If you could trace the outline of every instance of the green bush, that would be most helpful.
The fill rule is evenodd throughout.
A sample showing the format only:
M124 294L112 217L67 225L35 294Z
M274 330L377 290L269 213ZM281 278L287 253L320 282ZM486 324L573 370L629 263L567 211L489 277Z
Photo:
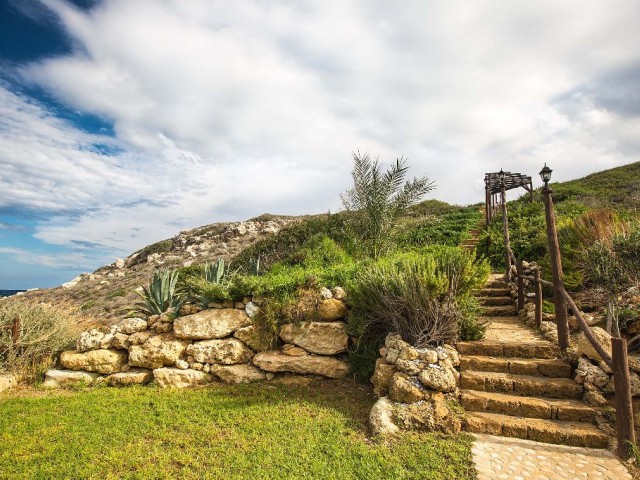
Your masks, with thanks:
M5 328L0 328L0 369L24 375L30 378L34 378L52 365L54 357L58 352L71 346L79 331L82 320L72 308L62 305L53 305L42 303L36 303L25 300L6 300L0 303L0 325ZM17 315L21 320L20 336L18 343L14 348L11 332L11 326Z
M459 321L463 313L461 301L471 295L472 291L484 284L489 273L489 265L483 261L476 261L472 254L458 248L448 247L439 247L383 259L370 266L357 275L350 297L353 308L349 324L350 333L357 336L365 334L368 330L376 332L377 337L391 331L399 333L405 341L417 346L436 345L457 340L459 332ZM464 311L468 318L472 316L471 308Z

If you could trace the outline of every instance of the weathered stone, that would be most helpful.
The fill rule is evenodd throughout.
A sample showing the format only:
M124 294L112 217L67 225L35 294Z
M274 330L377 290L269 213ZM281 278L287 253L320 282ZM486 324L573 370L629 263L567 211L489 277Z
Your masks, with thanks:
M87 352L87 351L105 348L110 348L109 339L113 340L113 335L101 331L97 329L93 329L81 333L76 343L76 350L79 352Z
M285 344L282 348L282 352L287 355L292 356L302 356L307 355L310 353L300 347L298 347L292 344Z
M393 333L389 333L385 339L385 347L390 350L393 349L399 352L404 348L410 346L410 345L401 338L399 334Z
M420 384L416 379L402 372L398 372L393 375L389 385L389 398L394 401L404 403L411 403L421 401L424 397L424 390Z
M143 344L153 336L154 336L152 332L148 331L145 331L141 332L135 333L129 336L129 341L131 345L141 345Z
M442 367L438 365L428 365L418 376L418 378L423 385L434 390L445 392L450 392L456 389L456 379L453 373L450 369Z
M257 304L251 301L250 301L246 303L245 308L245 312L249 318L253 319L258 312L259 312L260 308Z
M320 295L323 299L329 299L333 298L333 296L332 291L325 287L321 287L319 291Z
M112 348L126 350L130 347L131 343L129 339L129 335L121 333L115 333L112 343Z
M579 352L594 360L598 361L603 360L583 333L580 333L577 344ZM597 340L603 347L606 352L611 356L611 336L603 329L599 327L593 327L591 330Z
M400 350L399 357L398 355L398 360L405 360L412 361L418 359L420 356L420 354L416 348L410 346L406 346Z
M6 391L11 389L18 385L18 376L11 374L4 374L0 376L0 392Z
M453 366L456 367L460 366L460 356L458 352L453 346L446 344L442 346L448 353Z
M51 369L47 371L45 375L45 379L42 386L46 388L61 388L80 385L90 385L101 379L101 377L98 373L82 371L60 370Z
M106 374L120 372L127 363L127 352L120 350L113 350L101 349L99 350L93 350L86 352L64 351L60 356L60 362L63 367L70 370L96 372Z
M174 365L177 360L181 357L190 341L182 339L177 339L170 332L149 337L142 345L132 345L129 350L129 365L153 369L157 369L167 365ZM134 337L133 334L130 339Z
M177 338L194 339L218 339L228 336L240 328L245 327L251 324L251 320L244 311L231 308L217 309L207 310L194 314L178 318L173 325L174 333Z
M374 405L369 416L369 421L371 429L373 435L381 435L381 436L397 434L400 430L398 426L394 424L393 420L394 414L394 404L386 397L381 397Z
M298 357L288 356L277 350L271 350L256 354L253 359L254 364L263 370L274 372L289 372L305 374L313 374L320 375L332 378L342 378L347 375L349 368L345 362L329 356L309 355Z
M184 360L180 359L178 359L175 363L176 368L183 370L185 370L189 368L189 363Z
M436 351L430 349L426 349L420 353L420 357L425 363L430 364L434 364L438 362L438 355Z
M332 290L333 299L342 300L346 298L346 294L345 290L341 287L334 287Z
M195 370L201 371L205 371L204 366L209 364L204 364L199 362L195 362L191 364L187 363L187 368L191 368ZM179 360L177 363L176 361L176 367L179 368L178 364ZM204 372L209 374L209 371Z
M228 365L248 362L255 353L238 339L232 338L225 339L209 340L197 342L187 347L187 354L192 356L196 361L201 363L220 364Z
M398 368L400 370L409 375L418 375L422 371L425 366L425 362L419 360L415 360L411 361L398 359L395 364Z
M153 371L146 369L133 368L125 372L121 372L110 375L106 378L107 384L111 386L143 385L149 383L153 378Z
M153 374L156 382L161 388L185 388L209 384L212 380L212 376L203 372L190 369L184 370L176 368L161 368L153 370Z
M257 352L268 350L270 347L272 338L265 332L261 330L255 325L249 325L249 326L241 328L235 331L233 336L248 345L253 350Z
M329 321L338 320L344 318L347 314L347 310L346 305L341 301L333 298L331 299L320 300L317 311L319 319L325 321Z
M395 364L398 359L398 358L400 351L394 348L387 348L386 357L385 357L387 362L393 364Z
M145 319L139 318L126 318L119 322L117 326L120 332L127 334L131 334L144 331L148 328L148 323Z
M285 342L292 343L301 347L310 352L325 355L332 355L346 351L349 339L343 322L302 322L299 324L286 324L281 327L280 336Z
M397 372L397 368L393 364L389 364L384 358L379 358L376 362L375 369L371 381L374 387L374 392L379 398L387 395L389 391L389 385L393 375Z
M248 383L267 379L265 373L253 366L249 365L235 365L225 366L212 364L210 367L210 372L224 382L233 384L244 383Z
M462 425L460 420L456 415L452 413L445 401L443 393L437 392L428 392L425 396L425 400L417 403L405 404L401 404L396 407L395 418L398 425L406 429L434 431L451 434L459 433Z

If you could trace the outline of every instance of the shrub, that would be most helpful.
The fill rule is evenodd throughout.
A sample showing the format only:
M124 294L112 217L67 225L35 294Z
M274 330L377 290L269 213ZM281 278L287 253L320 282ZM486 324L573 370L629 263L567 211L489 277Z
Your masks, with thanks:
M137 313L149 316L162 314L169 310L178 311L182 302L182 295L177 292L176 286L179 276L179 272L175 270L163 270L165 271L155 272L148 287L143 287L143 292L135 292L144 300L135 304L132 310Z
M485 282L489 272L488 263L474 260L471 254L458 248L441 247L421 254L406 254L380 261L363 271L356 277L355 286L350 294L350 302L354 305L350 322L350 333L354 335L367 333L378 337L389 331L398 332L405 341L417 346L436 345L457 340L460 330L459 322L464 315L467 320L473 317L472 309L464 307L464 299Z
M49 368L56 353L70 346L81 329L82 318L71 307L60 305L40 304L25 300L6 300L0 303L0 325L5 326L0 331L0 370L6 370L32 377ZM16 316L21 318L20 339L15 349L12 342L11 327Z

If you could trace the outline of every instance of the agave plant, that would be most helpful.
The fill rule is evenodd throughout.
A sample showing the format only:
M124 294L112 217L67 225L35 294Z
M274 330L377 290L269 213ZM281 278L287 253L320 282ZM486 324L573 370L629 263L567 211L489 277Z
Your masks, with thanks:
M179 274L177 270L163 270L165 271L155 272L148 287L143 287L143 292L136 292L144 300L135 304L133 310L137 312L148 316L155 315L159 315L166 312L170 309L177 312L182 304L182 295L176 291L176 286Z
M212 264L205 264L205 278L208 282L215 283L221 283L225 276L225 263L223 258L219 258Z

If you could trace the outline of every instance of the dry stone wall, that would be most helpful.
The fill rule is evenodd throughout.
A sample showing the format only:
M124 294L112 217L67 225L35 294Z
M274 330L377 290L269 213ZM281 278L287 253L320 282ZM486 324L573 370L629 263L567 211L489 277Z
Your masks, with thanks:
M78 339L75 351L64 351L59 357L60 369L49 370L45 376L44 386L53 388L81 384L105 383L110 386L142 385L154 382L161 387L179 388L204 385L217 381L228 383L245 383L257 381L274 381L294 375L310 375L331 378L344 378L349 371L346 354L350 339L346 331L345 319L347 312L343 290L338 287L333 290L321 289L321 298L314 310L305 315L312 320L294 324L286 324L281 327L277 348L271 348L270 339L265 339L255 324L255 317L264 301L261 297L247 297L242 302L215 304L204 310L192 305L182 306L179 317L171 312L146 318L124 318L107 332L95 329L82 333Z
M375 394L379 397L370 414L370 424L373 433L379 435L394 434L403 429L420 429L456 433L461 430L461 422L451 405L457 400L460 375L456 368L460 363L460 358L456 349L450 345L434 348L417 348L402 340L399 335L392 333L385 338L385 345L381 348L372 379Z

